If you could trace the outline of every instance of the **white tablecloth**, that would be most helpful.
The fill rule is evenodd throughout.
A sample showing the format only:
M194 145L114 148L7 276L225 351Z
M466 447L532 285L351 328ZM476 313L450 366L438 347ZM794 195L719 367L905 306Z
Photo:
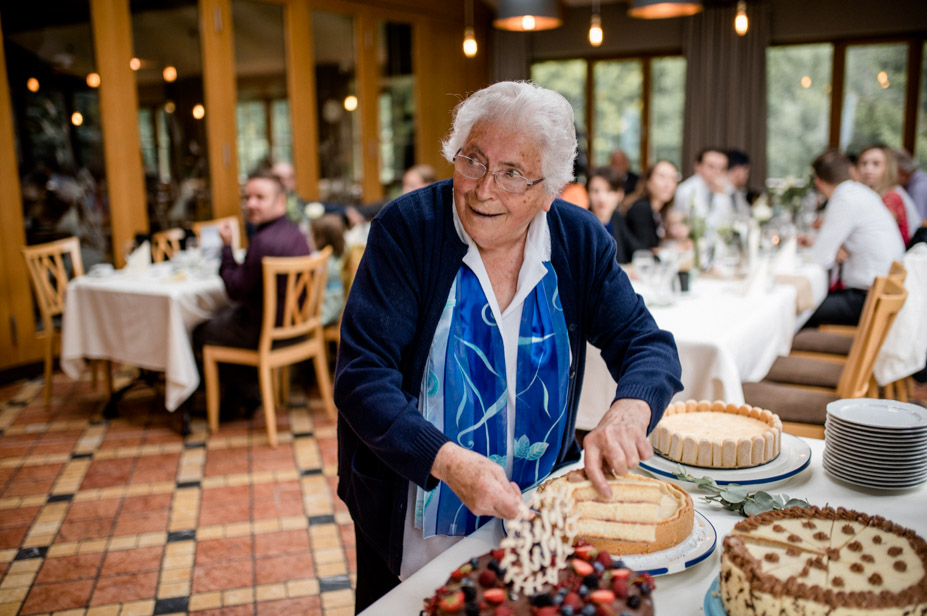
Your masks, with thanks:
M927 486L896 492L885 492L853 487L832 478L822 468L824 440L803 439L811 446L811 465L796 476L764 489L804 499L817 506L839 506L885 517L917 532L922 536L927 535L927 517L922 512L927 499ZM715 551L703 562L681 573L656 577L655 613L675 616L703 614L702 606L705 595L720 569L720 552L722 539L742 517L712 504L703 502L697 494L692 494L696 509L707 517L716 530L718 539ZM418 613L425 598L445 582L451 571L469 559L496 547L499 539L493 536L487 525L455 545L362 613L366 616L392 616Z
M194 327L230 303L221 278L216 274L195 277L189 274L174 274L168 263L155 265L144 274L132 274L120 271L105 277L82 276L69 283L62 328L61 369L72 378L77 378L84 366L84 358L108 360L166 373L165 407L172 412L197 389L199 377L191 344L191 334Z
M675 338L682 367L683 391L676 395L677 400L694 399L723 400L733 403L743 403L742 381L755 381L763 378L778 355L788 353L795 328L795 287L788 285L774 285L743 295L741 282L703 278L693 282L691 291L669 306L649 307L658 326L671 332ZM616 384L609 373L598 349L587 344L587 357L577 423L579 429L592 430L609 407L615 395Z

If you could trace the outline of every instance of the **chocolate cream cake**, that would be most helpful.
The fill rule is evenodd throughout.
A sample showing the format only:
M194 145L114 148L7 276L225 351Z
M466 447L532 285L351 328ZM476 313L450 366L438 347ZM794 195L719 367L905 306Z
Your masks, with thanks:
M538 592L530 594L520 593L504 582L505 574L506 550L502 548L472 559L455 570L444 585L432 596L426 599L422 615L435 616L457 614L469 616L518 616L530 614L534 616L652 616L654 611L651 593L654 588L653 579L647 574L637 574L603 551L598 551L591 545L585 544L577 547L557 577L557 583L544 585Z
M721 598L728 616L755 615L794 615L817 614L835 616L874 614L881 616L927 614L927 543L918 535L883 518L840 508L793 508L763 513L738 523L723 543L720 580Z

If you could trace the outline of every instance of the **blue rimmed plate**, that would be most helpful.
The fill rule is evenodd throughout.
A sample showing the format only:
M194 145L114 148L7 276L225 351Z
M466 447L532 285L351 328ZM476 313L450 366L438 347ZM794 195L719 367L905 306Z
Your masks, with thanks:
M792 477L808 467L811 457L811 448L806 442L790 434L782 433L780 453L774 460L759 466L741 469L723 469L699 467L679 463L663 457L658 454L647 460L640 463L640 468L659 477L678 481L675 476L677 465L681 466L686 472L697 477L705 475L712 477L719 485L734 483L745 485L769 484Z
M705 596L703 605L705 616L726 616L726 612L723 605L720 594L720 581L719 577L715 577Z
M690 568L704 561L714 551L717 541L717 534L711 522L700 512L695 511L693 529L689 536L680 544L664 550L647 554L620 555L626 566L638 572L645 572L655 576L677 573Z

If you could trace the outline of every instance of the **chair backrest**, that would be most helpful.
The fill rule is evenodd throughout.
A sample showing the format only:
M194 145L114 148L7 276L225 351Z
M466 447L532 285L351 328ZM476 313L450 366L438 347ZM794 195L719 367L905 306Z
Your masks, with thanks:
M84 274L79 241L78 237L70 237L61 240L24 247L22 250L46 331L53 331L53 317L63 313L65 305L65 296L69 280ZM69 258L71 271L69 276L65 260L66 254Z
M328 260L331 254L331 246L313 255L297 257L263 257L262 262L264 281L264 309L259 351L263 353L269 352L274 342L317 332L321 338L321 322L322 300L327 279ZM278 305L279 287L286 289L281 312ZM277 323L278 312L282 313L281 323Z
M240 219L236 216L230 216L209 220L193 222L191 227L197 239L201 242L203 229L207 227L219 227L226 222L230 225L232 232L232 239L231 246L233 250L237 250L241 248L241 236L242 238Z
M888 277L897 278L902 284L905 280L907 275L907 271L903 263L897 261L893 261L888 274Z
M865 396L868 391L875 361L879 351L897 314L903 305L908 293L898 277L876 277L867 297L866 304L836 391L841 398L857 398Z
M181 243L185 237L185 231L180 228L174 228L154 233L151 240L152 260L155 264L172 258L174 254L181 251Z

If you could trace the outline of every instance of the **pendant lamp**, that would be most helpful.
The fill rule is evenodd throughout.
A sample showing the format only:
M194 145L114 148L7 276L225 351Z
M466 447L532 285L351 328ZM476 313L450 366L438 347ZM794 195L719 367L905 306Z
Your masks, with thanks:
M702 11L703 8L701 0L632 0L631 5L628 11L628 15L635 18L650 19L657 19L690 16Z
M497 16L493 23L496 28L511 31L535 31L553 29L563 25L557 0L498 0Z

